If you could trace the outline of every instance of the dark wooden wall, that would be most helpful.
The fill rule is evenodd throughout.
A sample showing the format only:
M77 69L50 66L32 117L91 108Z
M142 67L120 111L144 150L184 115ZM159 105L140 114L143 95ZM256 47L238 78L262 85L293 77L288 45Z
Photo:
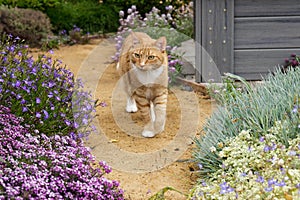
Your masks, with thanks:
M196 45L196 63L197 71L196 80L205 82L209 79L213 79L218 80L220 76L225 72L230 72L241 76L249 80L258 80L279 65L283 65L285 58L289 57L291 53L295 53L300 54L300 0L199 0L195 0L195 30L196 34L195 38L198 45Z

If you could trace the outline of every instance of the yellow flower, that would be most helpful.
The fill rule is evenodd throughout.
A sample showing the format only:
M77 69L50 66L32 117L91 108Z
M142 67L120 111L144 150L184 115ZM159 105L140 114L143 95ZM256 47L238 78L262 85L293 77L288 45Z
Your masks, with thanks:
M224 146L222 142L219 142L218 145L219 148L223 148L223 146Z

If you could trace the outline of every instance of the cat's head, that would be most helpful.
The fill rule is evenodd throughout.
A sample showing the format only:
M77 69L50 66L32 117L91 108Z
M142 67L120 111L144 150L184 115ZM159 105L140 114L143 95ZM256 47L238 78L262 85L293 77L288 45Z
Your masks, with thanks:
M137 36L133 34L133 44L132 48L130 52L130 59L132 64L137 68L141 70L146 71L154 70L162 66L168 61L164 60L167 58L166 53L166 39L165 37L161 37L158 39L154 41L149 42L137 37Z

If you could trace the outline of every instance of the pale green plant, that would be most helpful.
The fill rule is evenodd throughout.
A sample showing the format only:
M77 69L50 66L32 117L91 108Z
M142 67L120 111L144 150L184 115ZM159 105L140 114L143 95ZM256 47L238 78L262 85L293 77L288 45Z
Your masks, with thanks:
M237 137L229 139L223 144L219 143L220 151L213 152L223 161L221 164L221 168L212 174L211 178L205 178L199 181L198 185L194 189L189 198L190 199L256 199L300 199L300 137L289 140L288 149L279 139L284 129L288 128L286 123L278 121L274 127L270 128L267 134L259 138L252 137L254 131L248 130L241 131Z
M209 95L219 104L223 104L235 98L235 96L239 95L244 91L250 91L252 90L250 84L243 78L239 76L229 73L225 73L223 77L222 78L222 84L210 83L212 82L209 83L208 88Z

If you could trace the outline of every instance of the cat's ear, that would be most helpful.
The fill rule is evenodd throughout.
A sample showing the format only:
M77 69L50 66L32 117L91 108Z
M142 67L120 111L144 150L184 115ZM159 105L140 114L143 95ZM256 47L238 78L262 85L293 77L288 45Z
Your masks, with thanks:
M157 39L155 43L156 47L158 47L163 53L166 49L166 44L167 40L166 42L166 37L159 37L161 38Z
M132 31L131 33L130 33L132 38L133 46L135 46L141 43L141 42L137 35Z

